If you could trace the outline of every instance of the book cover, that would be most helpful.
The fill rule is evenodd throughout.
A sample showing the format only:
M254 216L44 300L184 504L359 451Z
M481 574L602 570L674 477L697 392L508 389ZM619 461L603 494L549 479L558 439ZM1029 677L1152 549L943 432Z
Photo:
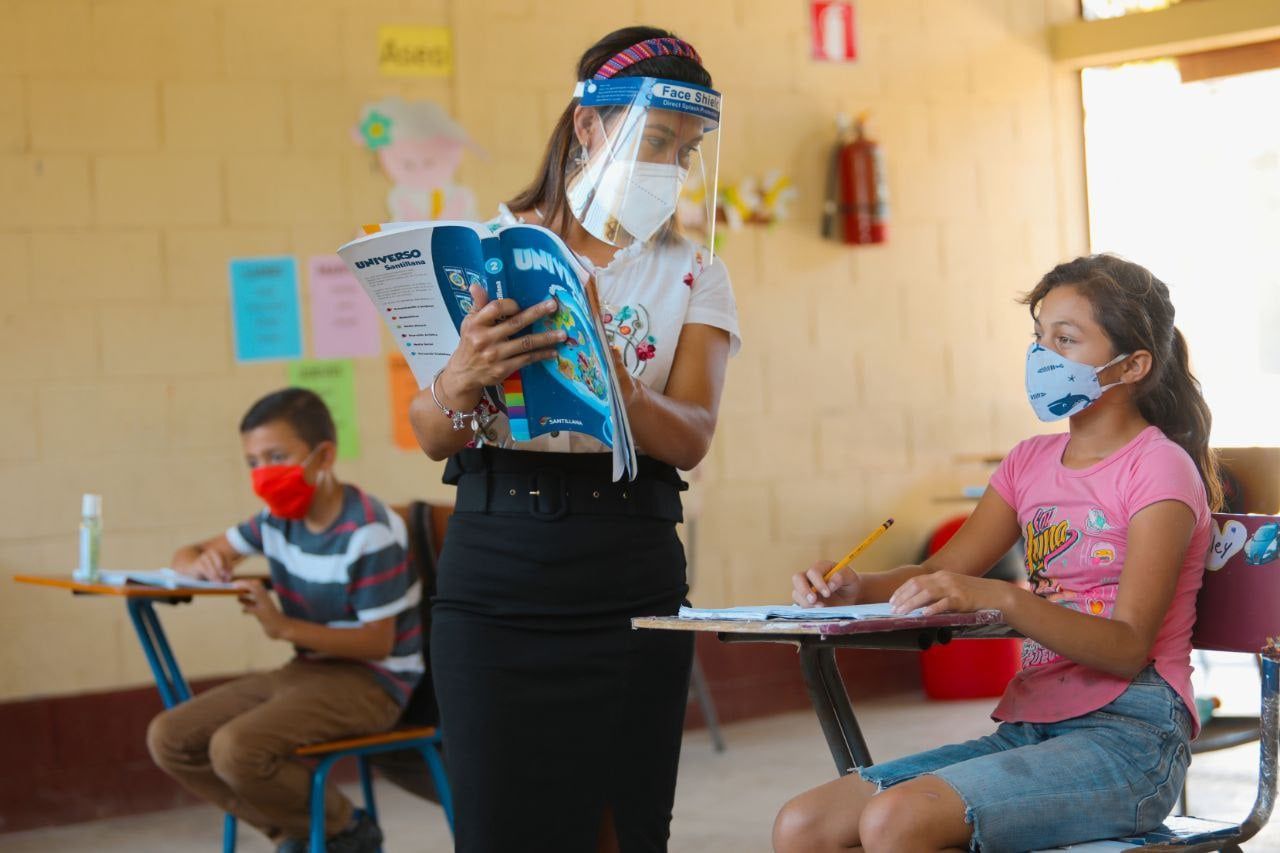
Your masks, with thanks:
M458 346L460 325L474 306L470 288L478 284L491 299L512 298L523 308L549 298L557 300L557 311L516 335L563 329L567 336L553 359L531 364L506 379L498 393L508 415L513 440L524 441L554 431L571 431L591 436L613 450L615 481L625 473L632 480L636 467L633 441L600 320L592 311L585 284L588 274L559 237L541 226L518 224L492 231L478 222L428 222L370 226L368 234L341 247L338 253L360 282L400 348L420 388L426 388Z

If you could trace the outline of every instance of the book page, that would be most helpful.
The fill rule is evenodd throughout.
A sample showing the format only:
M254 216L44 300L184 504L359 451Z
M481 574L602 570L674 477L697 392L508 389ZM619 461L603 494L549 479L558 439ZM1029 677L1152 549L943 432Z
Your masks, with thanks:
M920 609L908 614L895 614L887 602L855 605L803 608L796 605L779 605L745 606L715 609L702 609L682 606L678 614L681 619L704 620L797 620L802 621L825 620L864 620L871 619L919 617L923 615Z
M477 283L488 292L481 241L487 232L477 223L443 222L435 223L390 223L377 233L366 235L341 247L337 252L362 285L406 360L420 388L426 388L457 347L459 341L458 328L472 305L469 287Z
M172 589L188 588L229 590L235 588L234 584L200 579L180 573L170 568L162 568L153 570L112 571L104 570L99 573L100 582L114 586L120 586L130 583L135 583Z

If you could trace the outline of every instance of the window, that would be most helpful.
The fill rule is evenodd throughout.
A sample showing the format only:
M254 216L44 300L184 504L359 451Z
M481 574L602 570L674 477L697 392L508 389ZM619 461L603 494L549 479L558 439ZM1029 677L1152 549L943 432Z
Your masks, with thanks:
M1153 11L1167 8L1179 0L1082 0L1082 17L1086 20L1094 20L1119 17L1132 13Z
M1214 415L1213 443L1219 447L1280 444L1280 109L1280 68L1184 83L1175 59L1087 69L1082 74L1091 245L1094 251L1113 251L1148 267L1171 287L1179 326L1188 339L1193 365Z

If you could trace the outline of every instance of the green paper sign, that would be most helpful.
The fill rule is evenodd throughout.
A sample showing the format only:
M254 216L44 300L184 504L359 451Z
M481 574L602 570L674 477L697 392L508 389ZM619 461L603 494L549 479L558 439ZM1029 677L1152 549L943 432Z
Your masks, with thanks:
M358 458L360 450L353 363L350 359L306 360L291 362L288 369L288 380L290 385L308 389L320 396L329 409L336 426L338 438L338 458L343 460Z

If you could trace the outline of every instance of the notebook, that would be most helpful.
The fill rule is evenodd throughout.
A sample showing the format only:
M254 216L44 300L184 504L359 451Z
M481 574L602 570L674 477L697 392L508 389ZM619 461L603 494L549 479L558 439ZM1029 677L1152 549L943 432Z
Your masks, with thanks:
M119 586L134 583L173 589L187 588L229 590L236 588L234 584L200 579L180 573L170 568L140 571L116 571L102 570L99 574L99 581L105 584Z

